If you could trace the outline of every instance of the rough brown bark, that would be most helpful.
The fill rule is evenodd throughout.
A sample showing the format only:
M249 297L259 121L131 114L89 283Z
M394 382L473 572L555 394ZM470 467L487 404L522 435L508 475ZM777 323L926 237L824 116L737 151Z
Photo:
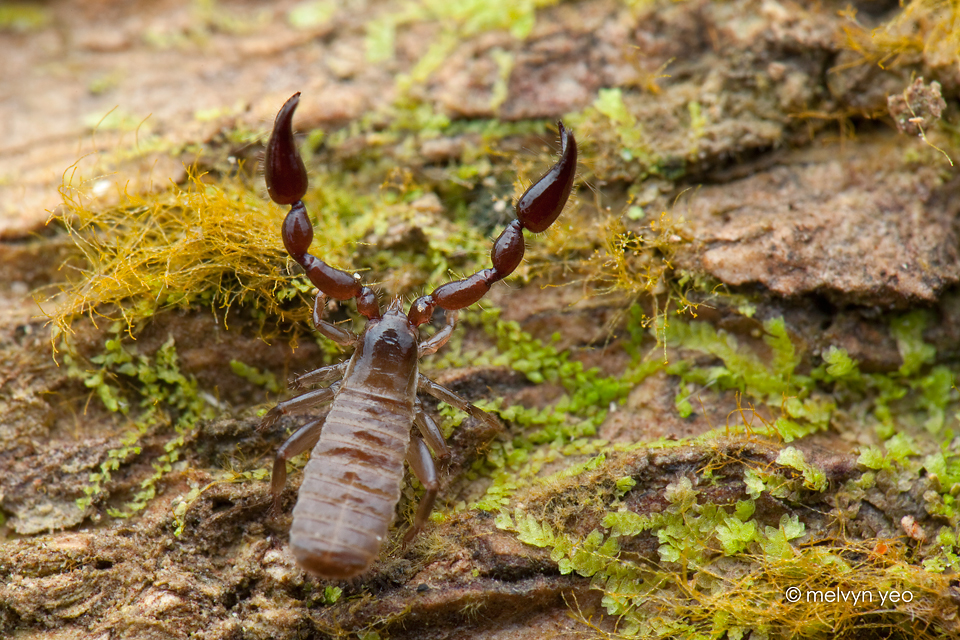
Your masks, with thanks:
M396 58L372 65L363 57L366 25L403 3L356 2L314 28L294 29L285 19L292 4L221 3L213 14L181 0L138 3L61 1L45 6L46 25L24 32L0 30L5 69L0 87L0 379L0 636L27 638L282 638L354 636L371 630L391 638L485 638L588 637L613 628L587 578L560 574L548 551L525 544L478 511L452 514L403 551L395 535L371 575L343 586L342 600L326 606L322 584L297 569L284 545L298 477L291 480L281 517L269 518L266 482L217 483L190 507L182 537L174 536L173 499L213 480L227 463L271 456L283 434L257 435L251 408L268 400L262 391L231 379L226 363L235 358L278 373L306 369L318 350L265 344L242 326L227 330L202 311L164 314L139 338L145 350L175 334L182 367L211 388L222 388L229 411L192 433L186 460L161 482L160 495L136 518L121 521L76 508L84 484L126 427L51 360L49 330L29 292L62 279L57 269L72 253L62 235L42 225L59 203L60 176L75 162L85 177L117 171L131 190L164 189L204 145L252 158L254 150L224 139L233 130L266 130L279 104L296 90L317 97L300 105L298 128L336 130L392 104L397 75L409 72L444 28L435 20L417 21L397 31ZM924 337L938 348L938 362L956 363L960 341L958 233L960 177L931 146L900 134L884 115L888 96L907 91L913 73L940 81L954 123L960 81L955 60L939 66L918 52L885 69L855 57L843 40L845 1L800 8L774 2L666 2L644 12L607 0L593 0L544 8L526 41L499 29L465 36L412 96L451 118L552 119L589 107L603 88L621 87L659 161L659 174L643 179L607 130L592 131L595 154L581 163L601 206L626 207L629 192L647 213L670 209L687 220L674 265L751 296L760 317L784 315L795 339L815 354L830 345L843 346L866 371L894 371L901 363L895 342L878 316L888 310L932 309L940 321ZM774 465L778 454L766 444L735 440L611 456L595 474L514 497L530 512L570 513L567 528L585 535L596 526L607 503L583 504L579 487L629 474L639 483L627 505L638 514L659 512L667 485L722 459L725 466L703 498L726 505L744 497L743 465ZM878 488L849 506L840 486L858 475L853 434L819 433L801 444L809 460L826 471L830 489L801 504L768 498L759 505L758 521L774 526L784 513L802 512L809 531L832 532L841 511L852 541L902 537L905 515L935 532L935 521L919 507L930 480L918 478L905 489ZM538 339L559 332L581 361L614 372L626 357L608 329L621 321L625 302L616 295L583 297L578 286L542 290L531 284L523 290L497 289L489 298ZM680 419L674 408L675 384L665 373L647 378L600 428L598 435L615 443L689 437L721 423L736 401L727 396L707 413ZM470 398L503 397L506 405L544 406L559 390L504 370L480 368L447 372L443 381ZM462 475L495 435L468 420L456 434L447 491L459 497L474 491ZM422 140L411 161L421 170L459 159L465 140L441 137ZM722 307L701 309L699 317L748 341L759 336L759 323ZM957 587L947 580L933 597L944 615L930 623L956 633ZM150 470L140 457L117 473L109 490L118 497L131 493ZM867 31L899 11L895 3L862 3L860 19ZM108 154L139 136L159 148L130 160ZM497 99L497 50L513 54L505 96ZM377 141L358 136L326 161L347 161ZM656 536L638 535L629 552L656 561ZM133 125L90 129L113 106ZM571 609L593 617L599 631L570 616ZM151 432L144 445L159 451L165 438ZM691 101L705 118L693 135ZM91 349L101 335L82 328ZM117 200L110 186L97 206ZM592 191L581 187L580 201L590 203Z

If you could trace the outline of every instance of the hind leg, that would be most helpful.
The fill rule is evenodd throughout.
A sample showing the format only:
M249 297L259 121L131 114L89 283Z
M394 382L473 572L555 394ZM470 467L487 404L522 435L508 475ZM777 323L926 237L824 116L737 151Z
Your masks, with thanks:
M435 457L443 464L449 461L451 454L450 450L445 441L443 434L436 423L430 415L424 411L422 405L418 399L415 406L416 407L415 420L420 435L427 444Z
M285 486L287 477L286 462L300 454L310 450L315 446L320 437L324 420L323 418L311 422L302 427L289 437L278 450L275 458L271 482L271 493L273 497L273 513L280 513L281 494Z
M439 488L436 467L426 443L414 433L407 454L406 459L412 471L425 489L425 494L421 499L412 525L405 535L403 541L404 547L420 532L427 521L432 510Z

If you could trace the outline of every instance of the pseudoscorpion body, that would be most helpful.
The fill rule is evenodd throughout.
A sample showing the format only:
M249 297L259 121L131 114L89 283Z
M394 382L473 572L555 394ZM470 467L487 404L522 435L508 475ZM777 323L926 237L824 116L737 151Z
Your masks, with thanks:
M436 351L448 341L456 324L457 311L479 301L494 283L514 272L524 255L523 229L535 233L545 231L559 216L569 196L576 172L577 148L573 134L560 123L561 159L517 201L517 216L495 241L490 257L493 267L444 285L414 301L406 315L398 298L381 314L375 293L351 274L332 267L308 252L314 234L302 200L309 179L292 134L292 119L299 100L298 92L280 110L266 149L265 178L271 200L291 207L281 227L285 248L319 290L312 315L317 331L340 344L356 348L348 361L306 373L295 381L300 386L339 379L328 386L277 404L264 418L261 429L274 424L281 415L333 401L326 419L305 424L282 445L275 460L271 489L277 503L286 481L286 460L312 448L294 512L289 544L300 566L321 578L346 579L364 572L377 557L400 497L404 459L426 490L405 541L412 539L428 520L438 490L437 471L430 451L442 460L451 454L437 425L421 406L416 393L425 392L499 428L496 419L449 390L418 374L418 358ZM358 311L369 320L360 336L321 319L326 295L344 301L355 297ZM447 312L444 326L432 337L420 343L418 327L430 320L437 306Z

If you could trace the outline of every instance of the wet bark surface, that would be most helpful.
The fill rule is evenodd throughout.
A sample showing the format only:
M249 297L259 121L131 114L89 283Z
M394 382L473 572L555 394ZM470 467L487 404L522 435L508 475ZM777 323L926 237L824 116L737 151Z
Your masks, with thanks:
M203 311L163 313L138 339L146 352L175 335L182 369L219 394L220 416L201 423L146 510L130 519L109 518L105 507L122 503L151 472L147 454L119 467L109 486L109 500L81 510L83 487L129 427L53 360L47 318L59 300L32 293L65 278L60 268L76 259L64 235L43 225L61 201L57 190L65 170L102 184L95 207L117 202L116 180L135 191L159 190L184 179L184 165L205 149L230 150L235 157L255 159L260 143L230 137L229 131L266 132L279 105L296 90L306 95L296 116L299 130L339 130L394 102L398 75L410 73L445 28L438 20L414 20L397 31L394 57L373 63L365 55L369 23L399 10L396 2L334 2L328 18L309 27L291 26L292 3L220 3L215 9L171 0L156 3L53 2L43 6L39 27L0 29L6 69L0 83L0 617L0 636L20 638L300 638L304 637L477 638L595 637L616 630L589 578L561 573L548 550L522 543L484 511L452 512L404 550L400 524L370 574L341 585L342 597L330 604L323 583L299 570L285 544L300 474L290 477L280 515L271 515L268 482L223 481L223 469L263 467L298 420L286 417L275 431L257 433L255 410L270 404L272 395L230 374L231 358L283 375L310 368L320 352L314 344L263 343L243 320L227 329ZM954 123L960 80L956 66L919 53L886 68L856 58L844 39L846 2L801 8L775 2L680 2L639 10L602 0L560 4L540 11L526 40L497 29L468 34L449 49L444 63L412 87L409 94L452 119L555 119L591 106L601 88L620 87L661 168L657 175L641 175L641 164L618 153L589 154L613 147L614 123L583 138L581 208L640 204L646 212L670 210L686 219L673 265L751 299L759 318L783 315L794 339L812 354L840 345L867 371L890 372L904 364L882 313L925 308L939 320L924 335L942 363L956 363L960 341L960 177L932 145L900 133L888 114L888 96L904 93L918 74L939 81ZM640 515L661 512L668 485L710 467L721 468L699 499L726 505L746 498L745 468L777 468L777 448L764 440L722 439L616 453L583 475L513 496L529 513L548 512L572 533L587 535L611 505L611 479L630 476L636 483L622 506ZM826 471L827 490L758 501L757 522L775 527L784 515L801 514L811 538L835 536L839 520L852 541L904 537L906 516L932 536L940 522L919 506L932 481L927 477L850 496L846 483L861 476L856 446L871 440L854 426L844 434L831 430L800 441L808 461ZM534 336L548 342L553 332L588 365L614 372L626 358L616 332L629 301L619 294L584 296L581 284L541 289L538 283L496 289L487 299ZM662 372L645 379L597 430L610 443L694 437L720 424L737 405L733 394L687 418L676 415L676 381ZM559 391L506 369L482 366L444 371L438 380L470 399L504 398L504 405L546 406ZM450 440L453 454L441 494L446 509L482 491L466 472L498 435L468 417ZM418 171L459 159L465 140L442 136L423 139L413 153ZM703 307L699 318L750 343L761 325L728 306ZM943 633L957 632L957 587L945 577L942 592L931 595ZM895 15L898 3L865 2L857 19L868 29ZM658 538L648 531L633 538L627 552L656 563ZM180 536L173 510L177 497L207 486L186 512ZM143 451L159 453L170 435L157 428L142 439ZM94 349L104 335L87 324L78 328L82 348ZM152 147L131 158L110 152L134 140ZM408 487L398 509L403 523L413 509L414 492ZM497 61L504 51L514 56L505 79ZM583 501L582 486L598 486L596 502ZM350 161L347 144L329 162ZM357 154L375 140L354 139ZM935 141L956 158L946 136ZM472 327L466 341L486 340Z

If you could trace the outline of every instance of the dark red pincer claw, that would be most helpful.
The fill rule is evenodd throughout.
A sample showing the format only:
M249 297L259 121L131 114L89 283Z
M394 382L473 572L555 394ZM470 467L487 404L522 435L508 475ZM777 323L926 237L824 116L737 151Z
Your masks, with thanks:
M537 233L544 231L555 221L562 211L570 194L576 173L578 151L573 133L564 127L563 122L558 122L561 139L561 156L558 162L537 182L528 189L519 200L516 207L517 215L524 229Z
M292 205L301 199L306 192L308 184L307 172L296 145L292 130L292 118L299 101L300 92L288 99L277 115L272 133L266 147L264 163L265 180L270 198L278 204Z

